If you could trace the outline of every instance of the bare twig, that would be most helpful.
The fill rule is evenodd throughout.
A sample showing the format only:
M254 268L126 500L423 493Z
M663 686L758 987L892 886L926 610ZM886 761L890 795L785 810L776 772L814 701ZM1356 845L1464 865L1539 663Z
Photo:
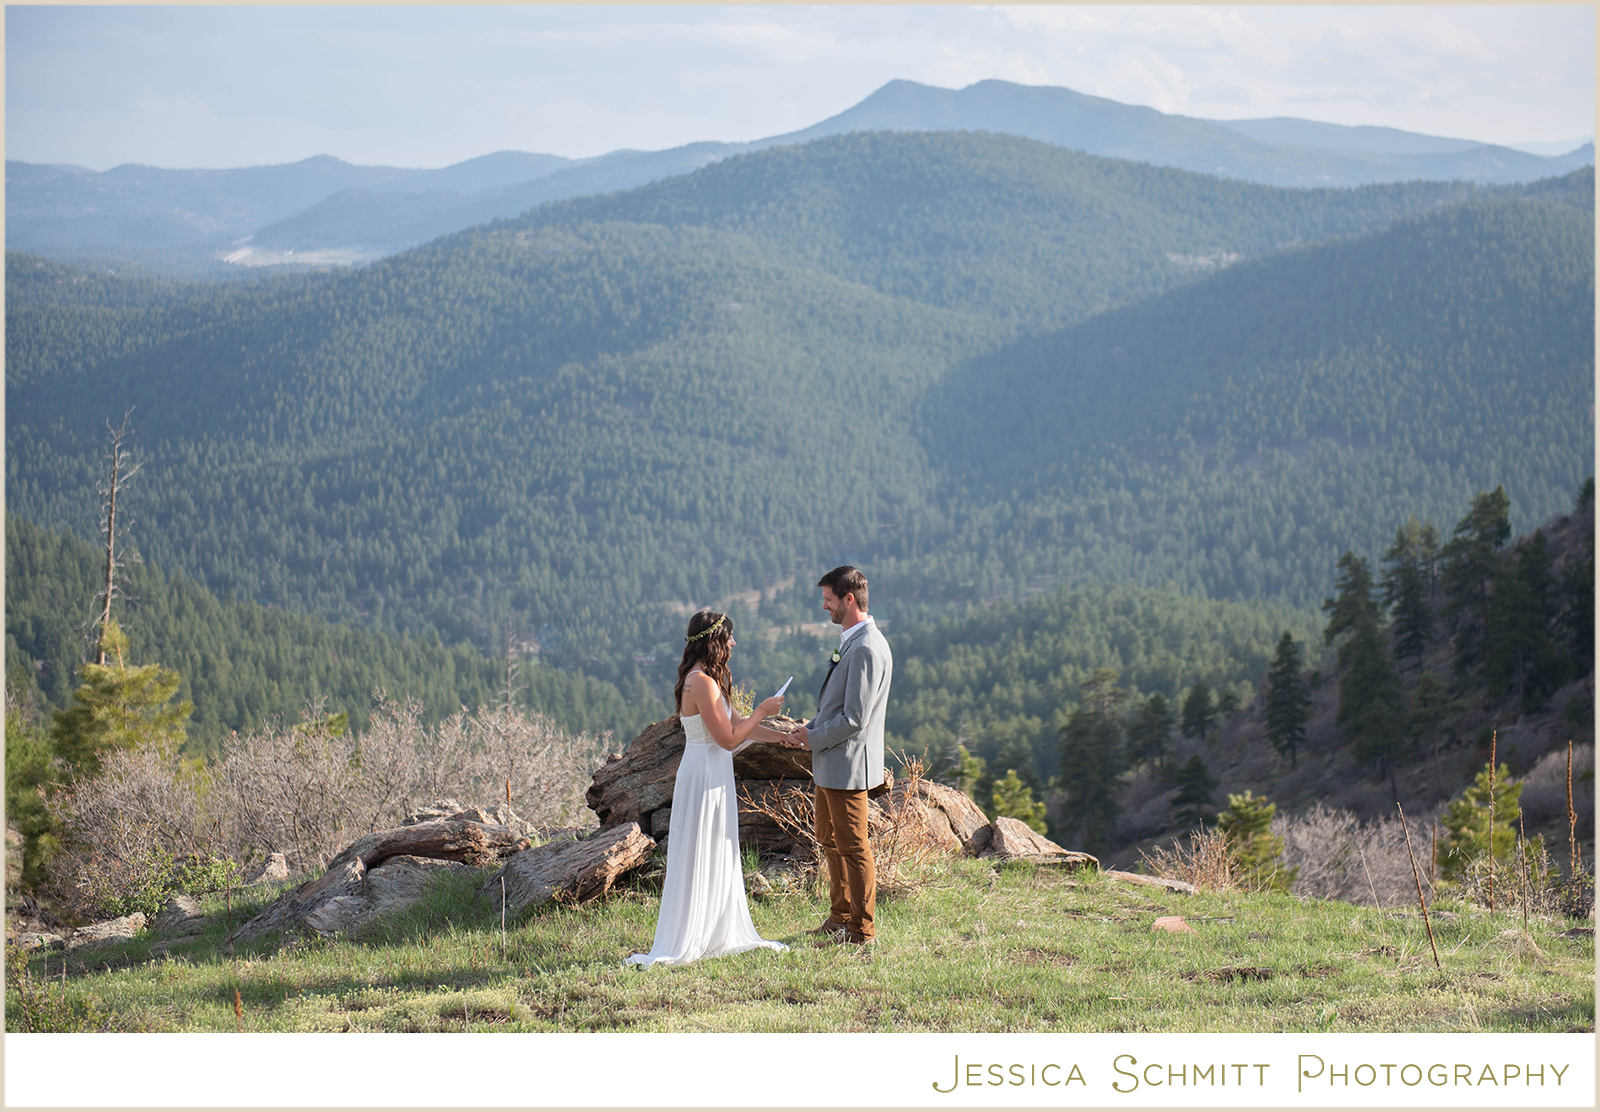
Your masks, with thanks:
M1519 809L1518 822L1518 834L1519 878L1521 890L1522 917L1524 926L1524 934L1528 933L1528 893L1529 885L1527 855L1527 844L1525 836L1525 828L1522 816Z
M1370 869L1368 868L1364 848L1358 846L1358 854L1372 894L1374 901L1380 912L1380 919L1385 913L1385 909L1373 883Z
M101 631L96 637L96 664L104 666L106 658L102 636L111 617L112 599L119 596L115 571L124 566L119 559L116 545L117 533L118 498L124 488L141 466L131 463L131 456L124 445L128 432L128 424L132 411L131 407L125 414L121 424L115 428L106 420L109 441L106 456L109 462L109 476L100 492L105 499L103 506L102 532L105 538L106 552L103 590L94 596L102 605L102 610L90 627Z
M1433 933L1427 907L1420 880L1420 875L1414 854L1412 853L1409 832L1401 805L1396 801L1406 841L1408 856L1411 862L1419 905L1437 968L1443 970Z
M1579 873L1579 854L1575 837L1576 815L1573 803L1572 777L1573 769L1573 742L1569 739L1567 750L1566 777L1566 804L1569 821L1569 855L1570 863L1569 876L1575 879Z
M1493 836L1495 832L1495 783L1497 768L1497 729L1491 735L1491 749L1489 767L1488 798L1488 854L1489 868L1487 876L1487 907L1490 914L1494 912L1494 884L1496 860L1493 844Z

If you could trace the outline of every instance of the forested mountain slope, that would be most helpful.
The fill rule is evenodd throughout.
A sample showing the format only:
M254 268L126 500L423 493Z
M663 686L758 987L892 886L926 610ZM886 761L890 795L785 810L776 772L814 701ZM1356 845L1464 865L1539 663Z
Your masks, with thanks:
M187 731L192 749L213 753L229 732L259 728L273 718L296 722L313 699L323 699L328 712L346 712L355 730L366 727L375 693L421 702L424 718L434 722L461 709L501 704L506 686L505 661L488 658L469 645L446 647L431 639L405 638L333 624L319 618L233 599L221 600L192 581L134 563L122 579L129 602L115 606L136 663L163 663L183 678L177 697L195 704ZM74 536L52 533L8 514L6 522L6 660L8 669L29 671L44 698L56 706L67 707L87 645L84 630L95 613L92 601L105 556ZM607 682L522 661L514 675L514 699L573 732L609 730L625 737L661 712L651 692L635 689L627 696Z
M132 406L145 471L129 500L143 557L227 594L487 647L507 627L618 670L677 641L675 603L702 603L855 560L871 568L876 609L917 602L937 607L1108 579L1302 607L1318 600L1333 550L1377 525L1403 489L1406 510L1451 504L1504 480L1521 514L1544 515L1563 502L1593 452L1585 389L1592 367L1593 173L1490 197L1456 184L1294 192L1103 160L998 136L859 135L753 154L626 195L568 204L444 239L356 272L207 293L90 294L88 283L44 278L7 297L8 505L26 518L93 536L103 422Z
M1037 561L1038 574L1059 580L1084 567L1215 596L1314 600L1327 569L1347 545L1371 549L1409 512L1446 518L1469 492L1506 485L1520 529L1560 507L1593 462L1593 213L1553 199L1486 201L1449 209L1369 237L1282 253L1066 330L1017 341L946 376L929 395L922 435L940 463L942 487L965 487L980 509L953 550L967 559L1018 533L1032 540L1000 562Z
M694 173L618 194L552 203L497 228L520 230L604 221L702 227L746 234L787 260L927 304L976 312L1035 328L1065 324L1169 288L1242 257L1262 256L1293 245L1366 232L1472 195L1470 184L1423 182L1345 190L1286 190L1088 155L1016 137L966 133L843 135L724 160Z

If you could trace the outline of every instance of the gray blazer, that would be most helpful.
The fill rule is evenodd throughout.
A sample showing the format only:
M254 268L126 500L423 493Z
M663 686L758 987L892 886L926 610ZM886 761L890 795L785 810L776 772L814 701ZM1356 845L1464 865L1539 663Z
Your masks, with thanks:
M805 724L813 756L812 773L815 784L828 789L863 790L881 785L884 779L884 723L893 667L892 653L875 623L851 640L822 690L816 717Z

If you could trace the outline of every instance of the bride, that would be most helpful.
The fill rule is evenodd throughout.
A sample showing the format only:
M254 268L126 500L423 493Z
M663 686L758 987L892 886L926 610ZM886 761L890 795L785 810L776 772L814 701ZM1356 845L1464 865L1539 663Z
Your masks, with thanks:
M648 954L634 954L625 961L645 968L657 963L678 964L760 948L787 950L783 943L762 939L755 930L746 900L738 834L738 811L731 752L752 738L793 747L786 734L760 725L763 718L779 711L783 696L768 697L747 717L735 714L728 702L731 684L728 662L734 644L732 620L725 615L704 608L690 617L674 700L687 738L675 780L663 894L652 948Z

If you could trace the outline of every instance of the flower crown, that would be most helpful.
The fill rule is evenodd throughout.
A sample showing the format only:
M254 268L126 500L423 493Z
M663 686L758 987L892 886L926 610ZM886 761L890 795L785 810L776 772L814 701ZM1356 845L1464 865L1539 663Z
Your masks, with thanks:
M694 635L684 637L686 642L693 642L702 639L722 626L726 618L725 614L718 617L716 621L699 633Z

